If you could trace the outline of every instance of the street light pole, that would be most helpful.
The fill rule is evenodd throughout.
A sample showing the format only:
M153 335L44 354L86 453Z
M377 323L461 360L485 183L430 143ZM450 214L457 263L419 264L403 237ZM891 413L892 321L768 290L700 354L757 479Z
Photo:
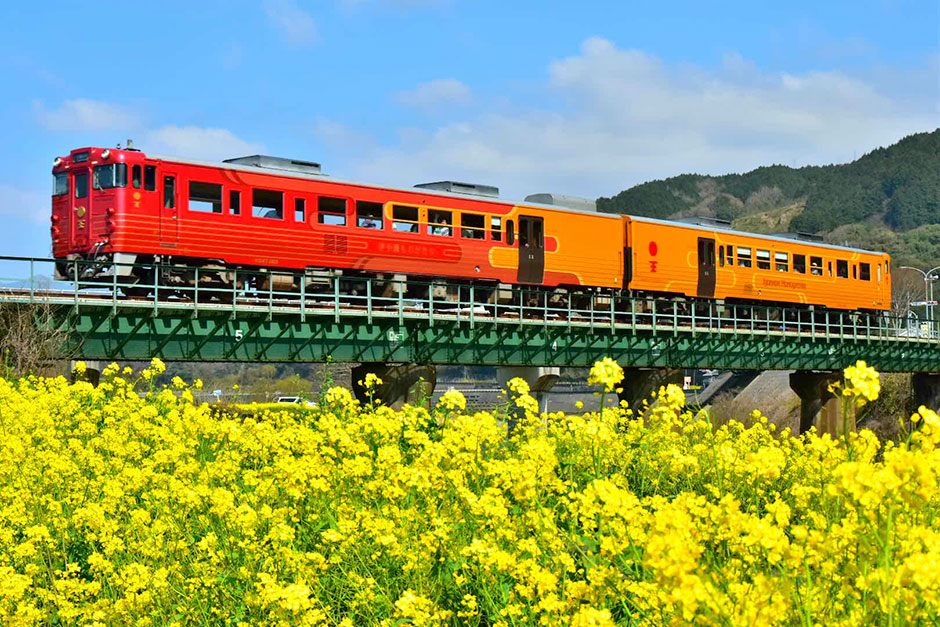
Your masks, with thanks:
M924 271L918 268L910 266L901 266L901 269L909 269L918 271L923 275L925 286L925 305L928 322L931 326L931 330L934 325L933 317L932 292L932 286L931 281L936 280L940 277L937 276L931 277L934 272L940 270L940 266L937 266L927 271Z

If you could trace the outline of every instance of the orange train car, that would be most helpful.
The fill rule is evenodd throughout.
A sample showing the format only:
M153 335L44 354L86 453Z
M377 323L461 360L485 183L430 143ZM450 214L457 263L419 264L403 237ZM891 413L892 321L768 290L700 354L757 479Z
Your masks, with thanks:
M321 174L318 164L256 155L218 163L154 156L130 149L79 148L54 161L51 230L54 258L94 260L97 276L117 272L124 291L145 290L155 278L147 275L146 264L159 263L165 269L159 280L170 285L190 285L195 278L186 267L201 266L200 281L231 282L230 268L302 271L308 276L359 276L433 278L484 285L521 284L572 293L585 292L679 295L690 298L815 305L839 309L885 310L890 307L890 260L886 254L682 223L600 213L534 202L547 196L534 196L519 204L497 198L495 188L448 182L400 188L343 181ZM67 277L72 265L63 263L56 269L60 277ZM295 277L293 285L279 285L276 289L300 289ZM143 264L144 269L122 264Z
M891 304L890 259L888 254L781 237L740 232L718 228L638 217L626 217L630 260L629 284L630 289L711 299L816 305L836 309L888 310Z

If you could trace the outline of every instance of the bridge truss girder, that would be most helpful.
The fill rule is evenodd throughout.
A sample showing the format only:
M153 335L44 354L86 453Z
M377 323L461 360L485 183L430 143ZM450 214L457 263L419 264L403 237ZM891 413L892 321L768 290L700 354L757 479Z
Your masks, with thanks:
M682 329L672 332L602 328L589 329L522 323L502 323L414 319L348 317L281 315L183 310L161 310L158 314L147 308L73 307L63 306L56 311L56 323L72 332L61 357L122 361L158 358L170 361L265 362L365 362L433 364L560 366L586 366L607 355L625 366L657 368L695 368L781 370L838 370L862 358L881 371L916 372L940 372L940 353L935 342L915 342L886 338L814 338L779 336L742 332L693 333Z

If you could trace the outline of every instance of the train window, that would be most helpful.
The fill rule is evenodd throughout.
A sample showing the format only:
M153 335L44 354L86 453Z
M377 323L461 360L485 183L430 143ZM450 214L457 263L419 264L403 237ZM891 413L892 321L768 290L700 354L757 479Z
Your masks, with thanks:
M175 177L168 176L164 176L163 183L164 204L164 208L175 208Z
M284 215L283 208L283 193L278 191L262 189L252 189L252 216L258 218L279 219L283 219Z
M507 220L506 228L507 230L507 236L506 243L511 246L515 244L514 222L511 220Z
M860 280L867 281L871 281L871 275L870 264L866 263L859 263L859 276Z
M830 260L828 263L827 261L828 276L831 277L833 276L833 272L832 263Z
M775 264L775 270L781 272L789 272L788 253L782 252L777 252L774 254Z
M858 278L857 269L857 265L853 263L852 268L852 278L857 280Z
M152 165L146 165L144 168L144 191L156 191L156 166Z
M806 274L806 256L801 254L793 254L792 256L793 268L794 272L802 274Z
M68 173L56 173L54 177L53 196L58 196L67 194L69 192Z
M821 276L823 275L823 262L821 257L811 256L810 259L810 272L812 275Z
M769 270L771 266L770 257L770 250L757 249L756 253L757 267L759 269Z
M881 283L882 277L882 268L881 264L876 264L877 272L877 281Z
M484 240L486 235L485 224L485 216L478 214L461 214L461 237L471 239Z
M342 226L346 226L346 199L321 196L318 199L318 223L327 225Z
M219 184L206 183L194 181L189 181L189 210L197 212L215 213L222 214L222 186Z
M847 260L837 260L836 263L837 276L840 278L848 278L848 264Z
M140 189L142 182L142 169L139 164L132 167L132 186L136 189Z
M723 246L719 246L719 265L724 268L725 262L725 250Z
M889 260L885 260L884 264L885 268L885 273L886 277L890 272L890 269Z
M126 187L127 183L127 165L124 163L113 163L94 167L93 174L93 189L98 190L104 189L121 188Z
M491 236L493 241L501 241L502 239L501 218L497 217L491 217Z
M428 219L430 234L442 236L451 236L453 233L453 216L451 211L437 210L429 210L428 215Z
M393 230L400 232L419 233L419 227L418 221L419 217L418 208L409 206L397 205L393 205Z
M87 172L80 172L75 174L75 198L85 198L88 194L88 176Z
M294 221L301 223L306 222L306 203L304 198L295 198L294 217Z
M382 213L383 205L380 203L361 201L356 201L357 221L357 226L362 228L383 229L383 217Z
M240 215L240 192L235 190L230 190L229 203L229 207L231 215Z
M745 267L749 268L752 267L751 249L743 247L738 247L737 251L738 267Z
M730 267L734 265L734 245L726 245L727 253L727 263Z

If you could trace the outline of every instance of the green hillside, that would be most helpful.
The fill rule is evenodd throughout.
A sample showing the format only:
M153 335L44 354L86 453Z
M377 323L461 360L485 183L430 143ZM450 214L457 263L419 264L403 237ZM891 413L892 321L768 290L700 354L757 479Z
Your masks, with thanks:
M940 128L932 132L910 135L892 146L877 149L848 164L794 168L781 165L762 167L746 173L715 176L687 174L637 185L610 198L598 198L598 210L660 218L703 216L731 220L736 229L763 233L804 232L823 235L830 242L884 250L893 254L900 263L937 265L940 261Z

